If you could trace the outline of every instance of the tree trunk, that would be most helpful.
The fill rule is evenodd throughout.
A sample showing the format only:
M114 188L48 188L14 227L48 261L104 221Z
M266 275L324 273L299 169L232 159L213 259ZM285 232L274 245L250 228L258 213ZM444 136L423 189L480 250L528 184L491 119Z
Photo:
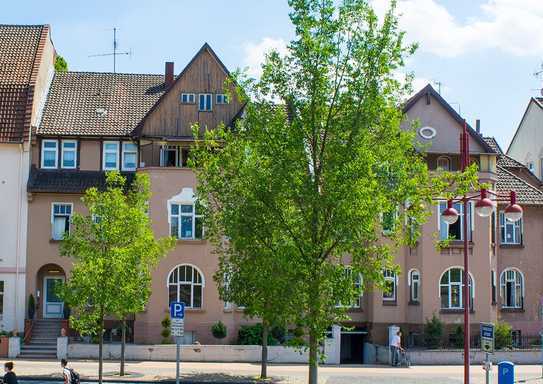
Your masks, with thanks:
M267 374L268 352L268 340L269 326L266 321L263 321L262 326L263 326L262 339L262 344L261 367L261 379L265 379L267 378Z
M122 336L121 353L120 372L120 376L124 376L125 374L125 358L126 338L126 320L127 319L123 318L121 328L122 326Z
M99 323L100 324L99 329L99 371L98 380L99 384L103 384L103 335L104 321L104 317L102 313Z
M317 384L318 380L318 341L316 335L314 331L310 330L309 339L309 377L308 384Z

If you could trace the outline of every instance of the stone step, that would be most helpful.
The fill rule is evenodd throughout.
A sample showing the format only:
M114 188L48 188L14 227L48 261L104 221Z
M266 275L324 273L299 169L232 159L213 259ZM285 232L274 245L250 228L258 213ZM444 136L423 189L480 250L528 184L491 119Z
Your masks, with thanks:
M56 350L26 350L21 352L21 356L33 356L37 355L41 356L44 355L55 356L56 354Z
M56 344L26 344L21 347L21 349L22 351L27 350L35 350L33 349L47 350L56 349Z

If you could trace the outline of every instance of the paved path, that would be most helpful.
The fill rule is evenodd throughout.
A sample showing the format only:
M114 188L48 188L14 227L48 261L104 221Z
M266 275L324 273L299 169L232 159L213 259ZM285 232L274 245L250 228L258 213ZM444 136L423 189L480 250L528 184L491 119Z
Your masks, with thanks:
M396 368L380 366L324 366L319 369L320 383L331 384L367 384L372 383L389 384L459 384L463 382L463 366L416 366L409 368ZM247 382L257 377L261 368L258 364L238 363L188 363L182 363L182 374L184 379L192 381L209 382ZM124 379L129 382L166 380L175 378L175 363L169 362L128 362L126 368L130 375ZM41 361L15 360L15 371L20 376L60 377L60 366L58 362L52 361ZM273 383L305 383L307 379L307 366L301 365L271 365L268 373L274 378ZM516 379L528 379L527 384L543 384L543 380L535 378L541 377L541 366L516 366ZM69 365L81 374L83 378L96 379L98 363L89 361L72 361ZM104 371L108 380L119 380L118 375L119 363L105 362ZM484 384L484 372L480 366L471 366L471 384ZM494 376L497 376L497 368L493 367ZM497 377L491 382L497 384Z

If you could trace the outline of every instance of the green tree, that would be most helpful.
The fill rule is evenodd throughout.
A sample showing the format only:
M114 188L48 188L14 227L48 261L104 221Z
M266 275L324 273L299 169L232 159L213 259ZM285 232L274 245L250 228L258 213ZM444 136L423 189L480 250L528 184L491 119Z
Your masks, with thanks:
M495 348L499 349L512 348L512 328L510 324L506 322L497 322L495 325Z
M68 71L68 65L66 61L62 56L58 55L57 55L55 59L54 67L56 72L64 72Z
M147 212L150 191L148 175L137 173L131 186L126 186L126 179L117 172L111 172L107 174L107 186L103 192L93 187L87 190L82 200L88 212L86 214L76 213L72 216L72 229L65 237L60 247L60 255L74 258L74 265L69 279L60 292L72 309L71 323L79 332L97 336L99 341L99 381L102 382L104 316L115 315L124 323L126 316L143 310L150 296L151 272L158 262L175 244L172 238L155 239Z

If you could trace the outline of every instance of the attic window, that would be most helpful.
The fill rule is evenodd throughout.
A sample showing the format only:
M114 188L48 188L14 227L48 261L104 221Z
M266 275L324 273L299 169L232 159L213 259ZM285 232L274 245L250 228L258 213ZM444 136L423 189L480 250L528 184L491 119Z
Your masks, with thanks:
M108 116L107 115L107 109L103 108L96 108L96 112L97 116L102 117Z
M431 127L427 126L426 126L419 129L419 134L422 138L427 139L431 139L435 137L437 133L435 129Z

